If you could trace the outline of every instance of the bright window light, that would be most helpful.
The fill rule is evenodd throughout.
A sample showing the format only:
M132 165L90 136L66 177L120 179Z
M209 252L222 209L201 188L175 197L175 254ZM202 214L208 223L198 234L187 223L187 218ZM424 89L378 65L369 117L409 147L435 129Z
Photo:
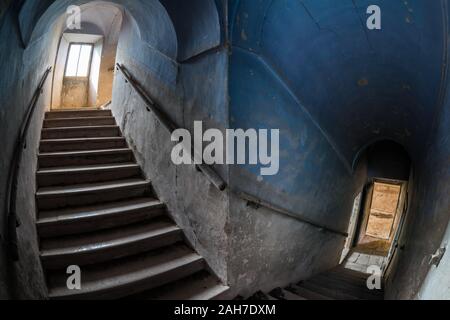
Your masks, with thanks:
M88 44L71 44L70 46L67 63L66 71L65 76L68 77L87 77L89 73L90 68L91 56L93 46Z

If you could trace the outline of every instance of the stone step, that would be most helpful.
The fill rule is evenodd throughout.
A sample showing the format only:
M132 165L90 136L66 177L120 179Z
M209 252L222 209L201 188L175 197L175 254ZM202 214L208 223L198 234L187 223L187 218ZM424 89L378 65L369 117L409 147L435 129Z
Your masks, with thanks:
M130 225L123 227L90 233L86 234L47 239L41 240L41 258L44 268L50 270L61 269L73 265L81 266L99 263L169 246L177 242L183 241L181 230L169 218L160 218L149 222Z
M384 293L380 290L369 290L365 284L354 284L348 281L339 280L331 276L327 276L327 274L323 274L315 277L309 280L311 282L326 288L339 290L340 292L366 300L381 299Z
M50 299L116 299L137 294L144 291L150 290L187 277L204 269L205 265L204 260L200 256L184 245L178 244L173 246L147 253L115 260L105 263L82 267L82 285L81 290L71 290L67 288L67 282L68 276L65 269L48 273L49 295Z
M279 288L270 292L269 295L275 298L275 299L284 300L306 300L305 298L295 294L291 292L284 289Z
M134 156L132 150L128 148L122 149L115 149L95 150L66 152L42 153L38 155L39 167L40 169L54 167L79 166L103 164L124 163L135 162Z
M127 144L124 137L106 137L104 138L85 138L63 139L42 140L40 144L40 152L45 153L53 152L72 151L95 150L115 149L122 148L127 148Z
M269 294L265 293L261 291L259 291L254 294L255 295L250 296L247 300L252 301L265 301L269 300L273 301L280 300L274 297Z
M358 279L364 281L366 281L370 274L365 273L356 271L355 270L347 269L341 266L338 267L329 271L329 273L345 277L348 277L352 279Z
M340 274L327 272L316 277L319 278L324 278L328 279L334 283L339 284L345 284L350 286L362 288L366 288L366 283L367 279L359 279L348 277L344 275Z
M166 301L179 300L220 300L230 298L226 296L229 291L229 287L224 285L214 276L205 271L201 271L191 276L155 289L143 293L132 297L130 299L145 300L162 300Z
M165 212L165 205L161 202L152 198L140 198L97 205L49 211L40 211L37 223L38 232L41 238L45 238L77 234L102 230L111 228L124 226L153 219L162 216Z
M110 137L121 137L121 132L119 127L115 125L110 125L108 126L96 126L74 127L48 128L43 129L41 135L41 139L45 140L50 139L59 139L82 138L87 138Z
M167 215L165 204L155 199L150 182L145 180L132 151L128 147L110 111L90 110L72 110L46 113L42 132L38 163L36 200L38 211L37 229L40 239L41 260L47 279L49 299L113 299L138 296L156 299L182 299L205 300L226 298L229 291L217 278L209 273L204 259L187 246L181 229ZM81 290L72 290L67 286L69 266L79 266L81 270Z
M45 117L45 119L57 119L78 118L83 117L81 118L90 117L111 117L113 113L109 110L71 110L69 111L56 111L46 112Z
M37 173L37 183L39 187L61 186L100 182L136 178L143 177L139 165L134 163L95 165L81 166L59 167L40 169Z
M107 126L116 125L115 119L111 116L109 117L94 117L68 118L48 119L44 120L43 128L62 128L77 127L100 126Z
M364 278L357 278L341 273L336 273L330 272L326 275L333 277L337 280L346 281L352 283L356 285L363 285L366 283L367 279L370 275L366 275L366 277Z
M328 288L308 280L308 281L301 282L296 285L300 287L315 292L324 296L330 297L337 300L359 300L361 299L357 296L350 295L346 293L341 292L339 289L333 288Z
M327 272L316 276L312 279L325 282L331 283L338 286L345 286L353 288L361 288L365 289L366 287L366 282L364 281L352 279L346 279L341 277L334 274L331 274Z
M110 202L133 198L141 197L148 194L150 190L150 182L142 179L133 179L131 180L119 180L119 181L77 185L65 187L52 187L40 188L36 195L37 205L40 210L47 210L77 206L82 206L94 204L98 204L104 202Z
M285 289L291 292L308 300L334 300L333 298L326 296L299 286L293 285Z

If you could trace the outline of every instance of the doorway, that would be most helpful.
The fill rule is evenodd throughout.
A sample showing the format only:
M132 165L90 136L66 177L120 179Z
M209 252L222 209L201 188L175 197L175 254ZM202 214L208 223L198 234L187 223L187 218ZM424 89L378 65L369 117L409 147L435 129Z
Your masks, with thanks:
M357 226L351 237L351 244L347 249L348 253L343 260L344 266L349 269L355 270L361 272L368 273L369 267L378 266L383 273L389 263L395 240L400 231L400 224L406 211L406 196L408 181L403 181L374 178L368 183L363 193L364 200L360 205Z
M389 252L396 229L397 228L402 207L401 196L403 182L392 182L375 180L371 189L372 193L370 197L370 205L368 209L368 215L367 222L357 245L357 249L361 252L373 253L382 256L386 256Z
M364 149L355 161L355 165L361 166L366 177L365 182L360 193L355 200L352 214L349 223L348 236L340 262L347 268L366 273L372 267L379 267L383 273L387 270L390 261L395 253L396 241L401 231L406 213L408 188L412 175L412 166L411 159L407 151L398 143L388 140L384 140L373 143Z

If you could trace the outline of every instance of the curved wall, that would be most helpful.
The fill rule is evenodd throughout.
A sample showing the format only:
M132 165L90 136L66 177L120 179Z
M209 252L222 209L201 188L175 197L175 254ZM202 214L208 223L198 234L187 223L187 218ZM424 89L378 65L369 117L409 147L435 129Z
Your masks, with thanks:
M391 138L411 149L422 146L429 134L430 127L437 109L442 85L443 60L445 56L446 42L442 2L438 1L431 2L419 1L408 2L376 1L382 9L382 31L370 31L365 27L367 5L360 1L309 1L267 0L258 2L242 0L236 1L231 31L233 46L252 52L267 63L274 72L288 87L332 141L347 162L351 164L357 152L370 141L381 138Z
M230 185L316 222L345 230L349 220L353 198L362 187L367 173L366 168L352 168L359 153L374 142L382 140L392 140L403 146L412 157L415 170L414 195L408 226L416 240L410 237L410 254L402 254L402 270L409 269L410 277L402 274L392 287L406 296L417 291L428 269L426 263L442 239L443 232L436 222L443 221L442 228L447 227L448 207L441 194L448 189L448 179L440 179L441 191L434 188L427 173L431 170L430 163L437 163L436 171L446 176L447 166L441 162L447 156L443 133L446 124L440 124L441 136L437 136L433 124L443 105L447 83L448 11L447 1L344 1L232 0L229 6L229 31L231 39L230 76L230 125L235 128L280 128L281 157L279 175L272 177L258 177L258 166L233 167L230 171ZM261 213L257 219L268 227L259 233L258 241L269 249L272 243L282 249L293 243L303 243L290 252L249 252L252 263L248 270L258 267L258 262L277 258L284 262L265 270L267 277L254 275L262 284L266 280L280 278L278 269L283 267L301 276L327 267L327 261L318 259L313 267L297 268L302 263L293 257L300 252L317 252L319 256L340 251L341 242L329 243L318 236L310 242L299 234L290 234L270 222L272 218ZM366 26L368 4L378 4L382 10L382 31L369 31ZM245 216L231 213L242 234L254 234L256 226ZM430 231L439 227L436 237L426 236L425 229L419 226L425 222ZM418 271L417 278L411 273L415 266ZM235 241L235 250L239 251L239 241ZM278 235L273 241L273 233Z
M352 167L359 152L374 141L388 139L398 142L412 155L415 169L413 195L403 240L407 250L399 255L390 283L391 297L412 297L418 292L425 297L432 297L435 288L445 292L445 285L439 284L447 261L427 275L429 256L446 243L442 239L448 224L448 156L448 105L446 95L448 12L447 1L376 1L383 9L383 33L364 29L366 1L266 0L194 1L190 7L184 0L120 0L103 2L124 7L124 22L119 41L117 61L125 65L172 117L177 124L192 130L193 120L203 120L205 128L279 128L281 140L280 172L276 177L259 177L259 168L254 166L218 166L217 170L229 183L231 189L221 194L193 167L176 167L170 162L171 138L146 110L144 105L119 74L115 75L112 109L138 160L176 221L185 231L190 242L206 259L214 271L238 293L245 295L298 281L336 265L345 239L266 209L251 207L232 191L245 191L323 225L346 231L354 196L362 189L367 175L366 163ZM18 11L10 10L0 20L0 39L9 46L0 52L0 142L4 147L4 155L0 160L0 172L8 172L13 139L32 93L46 67L54 63L59 37L64 27L64 11L69 4L87 5L88 0L27 0L17 21ZM43 113L49 102L49 81L31 129L24 162L28 164L21 173L19 216L22 224L19 229L21 261L8 274L3 240L0 263L0 298L11 294L3 289L7 279L17 278L15 297L40 298L45 296L45 285L38 259L33 198L36 154ZM0 233L4 235L4 212L0 212ZM5 181L2 177L0 189L3 204Z
M219 46L221 43L221 28L218 11L215 2L211 0L193 0L189 1L175 0L160 0L165 7L172 18L177 34L179 48L177 57L179 61L184 61L212 48Z
M170 15L159 1L153 0L106 1L68 0L47 1L27 0L18 19L18 11L10 10L1 20L0 37L3 43L9 43L8 50L0 50L2 70L0 83L1 103L1 136L5 151L0 163L2 172L7 172L15 134L30 97L47 66L53 65L60 36L65 28L65 12L68 5L116 5L125 10L124 27L119 41L118 62L124 63L133 74L151 89L156 99L163 104L181 126L191 123L190 119L202 117L210 125L226 127L226 55L224 51L209 55L201 56L202 52L219 43L222 32L214 0L209 1L199 21L192 12L188 21L178 22L181 16L176 10ZM179 170L170 164L170 154L164 153L171 148L170 139L147 111L140 100L117 73L114 86L116 104L112 105L113 111L145 170L146 174L155 182L158 193L178 223L186 232L188 238L221 278L226 280L226 267L224 249L226 242L223 225L226 219L227 206L226 195L216 194L214 189L193 167ZM39 250L36 239L34 197L30 197L35 191L36 155L44 111L50 104L51 80L49 79L32 125L20 181L20 207L17 212L22 223L18 230L20 241L20 261L12 265L11 273L7 274L5 239L1 241L1 256L0 297L11 295L17 298L42 298L46 296L45 283L39 261ZM193 33L178 36L174 24L181 27L187 23L200 25ZM184 64L177 63L179 42L185 59L194 54L199 58ZM211 35L198 41L199 27L208 29ZM1 235L4 235L4 214L3 207L0 217ZM194 196L184 198L180 201L176 194L184 194L192 191ZM1 189L2 204L5 200L3 189L6 183L2 177ZM27 36L26 49L22 47L21 35ZM7 279L15 279L14 283L7 284ZM197 201L198 194L202 195L202 202ZM17 28L16 21L20 21L21 29ZM132 124L128 126L127 121L133 118ZM225 177L227 172L221 169Z

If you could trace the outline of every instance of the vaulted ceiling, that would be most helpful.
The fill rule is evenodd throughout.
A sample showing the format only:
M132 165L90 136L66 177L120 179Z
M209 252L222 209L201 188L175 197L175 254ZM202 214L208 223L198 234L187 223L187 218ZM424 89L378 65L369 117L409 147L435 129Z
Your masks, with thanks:
M425 144L437 110L441 104L446 71L447 47L447 14L446 1L413 1L309 0L296 1L286 0L232 0L230 8L230 31L234 48L251 54L270 68L274 75L284 83L285 87L296 99L301 108L305 108L319 128L330 140L347 164L351 166L357 155L365 146L377 140L392 139L405 146L412 155L420 151ZM382 30L370 30L366 27L367 9L373 3L381 8ZM261 93L267 90L261 86Z

